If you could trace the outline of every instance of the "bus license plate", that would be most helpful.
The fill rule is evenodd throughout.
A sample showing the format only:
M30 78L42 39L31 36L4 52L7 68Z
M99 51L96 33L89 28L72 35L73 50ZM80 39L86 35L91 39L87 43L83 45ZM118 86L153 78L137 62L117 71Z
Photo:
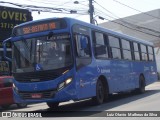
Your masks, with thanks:
M35 94L31 94L31 97L36 99L41 98L42 98L42 94L40 93L33 93Z

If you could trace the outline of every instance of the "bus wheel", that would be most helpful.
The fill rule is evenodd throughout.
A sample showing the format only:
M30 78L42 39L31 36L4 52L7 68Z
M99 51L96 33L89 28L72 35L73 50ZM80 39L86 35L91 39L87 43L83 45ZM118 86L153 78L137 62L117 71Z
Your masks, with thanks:
M139 79L139 84L138 93L142 94L143 93L145 92L145 80L143 76L141 75Z
M92 98L95 104L98 105L103 103L104 99L104 87L101 80L99 80L97 81L96 90L96 96Z
M54 109L58 108L59 104L59 102L47 102L48 107L52 109Z
M18 108L23 108L27 107L27 103L17 103Z

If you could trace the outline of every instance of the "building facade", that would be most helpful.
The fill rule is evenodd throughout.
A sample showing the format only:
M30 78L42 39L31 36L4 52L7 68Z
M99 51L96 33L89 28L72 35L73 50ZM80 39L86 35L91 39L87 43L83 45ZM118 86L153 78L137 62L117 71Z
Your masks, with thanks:
M156 9L158 10L154 10L147 12L123 18L114 20L112 21L106 22L99 24L99 26L104 27L111 30L119 32L125 34L141 39L148 41L153 42L155 47L155 51L157 63L157 67L159 74L160 72L160 9Z

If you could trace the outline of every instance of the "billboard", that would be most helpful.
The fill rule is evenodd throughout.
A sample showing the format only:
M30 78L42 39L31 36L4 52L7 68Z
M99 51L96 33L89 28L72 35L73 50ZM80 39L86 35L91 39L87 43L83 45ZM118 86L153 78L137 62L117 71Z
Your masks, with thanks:
M31 12L29 10L17 8L6 7L4 6L0 6L0 48L2 48L2 44L3 40L10 37L12 32L13 27L17 25L25 22L33 20L32 19ZM6 45L10 48L11 46L10 44Z

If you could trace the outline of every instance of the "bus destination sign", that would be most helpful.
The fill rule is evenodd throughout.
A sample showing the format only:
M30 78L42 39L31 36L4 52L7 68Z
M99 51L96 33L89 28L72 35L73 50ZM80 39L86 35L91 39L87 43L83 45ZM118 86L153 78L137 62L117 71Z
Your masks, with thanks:
M23 29L23 34L28 34L38 32L45 31L49 30L54 29L56 28L56 24L53 22L49 23L41 24L25 27Z
M26 24L21 26L17 26L14 30L14 35L18 36L23 35L35 33L40 32L51 30L56 29L61 29L66 27L65 21L61 20L57 21L56 19L56 21L52 20L46 20L44 21L34 22Z

